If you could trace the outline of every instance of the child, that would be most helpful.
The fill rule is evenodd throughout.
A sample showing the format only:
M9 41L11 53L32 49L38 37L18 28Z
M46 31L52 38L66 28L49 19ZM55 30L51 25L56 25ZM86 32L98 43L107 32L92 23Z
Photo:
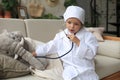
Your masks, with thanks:
M65 22L66 28L65 30L61 32L56 34L55 38L44 45L42 46L38 46L35 52L33 52L33 55L36 56L44 56L50 53L58 53L59 57L60 56L67 52L71 47L72 41L73 43L73 49L66 55L61 58L61 62L62 60L64 70L63 71L63 76L64 80L99 80L97 74L95 73L94 58L95 57L98 46L98 44L96 38L89 32L85 30L84 26L85 12L81 7L75 6L69 6L66 10L63 16Z

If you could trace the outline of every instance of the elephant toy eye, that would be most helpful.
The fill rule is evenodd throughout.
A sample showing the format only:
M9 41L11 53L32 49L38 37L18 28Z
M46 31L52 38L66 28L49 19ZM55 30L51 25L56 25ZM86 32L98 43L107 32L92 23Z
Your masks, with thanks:
M12 38L15 40L15 37Z
M6 53L9 54L8 50Z

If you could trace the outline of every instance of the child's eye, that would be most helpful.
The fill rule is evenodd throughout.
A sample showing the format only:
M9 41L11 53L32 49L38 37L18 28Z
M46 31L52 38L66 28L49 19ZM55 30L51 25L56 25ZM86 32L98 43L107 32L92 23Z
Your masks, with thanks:
M77 23L75 23L75 25L80 25Z
M71 24L70 20L69 22L68 20L68 24Z

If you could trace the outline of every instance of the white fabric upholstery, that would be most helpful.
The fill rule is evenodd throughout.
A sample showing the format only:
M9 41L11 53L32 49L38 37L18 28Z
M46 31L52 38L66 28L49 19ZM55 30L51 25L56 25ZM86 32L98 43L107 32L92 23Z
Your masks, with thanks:
M106 41L102 42L99 42L98 54L101 55L107 56L115 58L119 58L120 60L120 41L104 40Z
M47 80L45 78L41 78L36 76L30 75L26 75L28 76L23 76L15 78L5 79L8 80Z
M118 71L120 71L120 60L118 59L105 56L97 55L95 58L96 67L96 71L100 78L100 79L107 76L112 74Z
M20 19L16 19L4 18L0 18L0 33L5 29L6 29L10 32L11 31L21 31L24 36L27 36L26 32L26 28L25 25L24 20Z
M29 20L25 20L26 25L28 34L28 37L32 37L30 38L38 40L45 42L49 42L48 41L54 38L56 33L59 32L60 29L65 27L62 25L64 24L63 20L54 20L44 19L40 20L34 19L35 20L31 19L27 19Z

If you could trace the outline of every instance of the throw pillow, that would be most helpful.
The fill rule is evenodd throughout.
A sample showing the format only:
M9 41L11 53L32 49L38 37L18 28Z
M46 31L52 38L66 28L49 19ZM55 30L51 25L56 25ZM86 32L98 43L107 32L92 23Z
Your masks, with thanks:
M102 37L104 30L104 28L102 27L94 27L96 28L91 27L90 28L86 28L86 30L92 32L95 37L96 37L98 41L104 41L103 37Z

